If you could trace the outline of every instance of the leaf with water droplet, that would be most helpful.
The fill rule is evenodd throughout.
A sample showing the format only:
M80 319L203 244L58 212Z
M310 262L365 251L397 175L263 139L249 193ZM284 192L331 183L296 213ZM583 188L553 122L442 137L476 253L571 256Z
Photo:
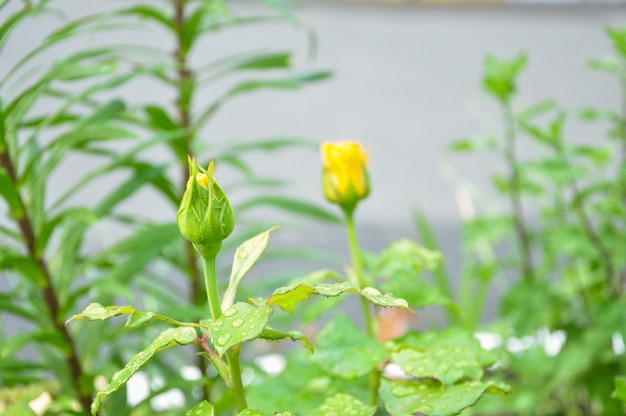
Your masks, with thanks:
M392 361L400 366L405 373L417 378L430 377L438 380L445 384L451 384L463 379L480 380L483 376L483 368L493 364L495 357L492 353L483 350L478 342L469 331L458 328L451 328L444 331L434 332L410 332L401 338L393 341Z
M214 406L205 400L199 403L189 410L185 411L184 416L215 416Z
M332 415L351 416L373 416L377 410L376 406L365 404L351 395L343 393L339 393L331 397L327 398L325 402L317 409L308 415L311 416L328 416Z
M277 289L274 292L267 301L266 305L273 306L277 306L286 311L293 313L296 304L308 299L312 295L318 295L326 297L336 297L346 293L350 293L357 294L376 306L408 309L408 305L406 301L400 298L397 298L390 294L382 294L376 289L368 287L360 291L352 286L347 282L339 283L324 283L318 284L298 283Z
M508 394L509 386L496 384L492 382L464 382L446 386L435 380L422 379L418 381L395 380L397 381L382 380L379 393L387 411L395 416L411 416L418 413L430 416L447 416L456 415L465 409L474 405L486 394Z
M387 307L407 309L410 310L408 306L408 302L404 299L395 297L393 294L389 293L382 294L381 292L374 288L366 287L359 293L367 300L374 305L380 307Z
M186 345L192 343L197 336L195 328L185 327L178 327L168 329L159 334L151 344L145 349L137 354L127 363L125 367L114 374L112 379L105 389L97 393L91 407L91 413L96 416L103 398L112 394L118 390L148 361L157 353L162 350L177 345Z
M237 248L234 259L228 286L223 296L222 307L224 310L230 308L233 304L235 300L237 289L243 278L258 260L269 246L269 237L270 233L280 227L274 226L267 230L246 241Z
M287 339L291 339L293 341L299 341L303 343L312 353L313 349L313 346L303 334L299 331L295 330L287 332L283 332L266 326L263 331L259 337L260 338L272 341Z
M217 351L220 356L227 350L234 345L247 341L258 338L267 323L269 316L274 310L268 306L261 306L257 307L243 302L238 302L228 309L226 314L209 324L209 333Z
M311 359L319 368L335 376L347 379L353 379L367 374L383 361L388 358L389 354L385 346L364 334L346 316L336 316L318 333L316 349Z
M245 409L245 410L241 412L236 416L270 416L265 413L261 413L260 411L251 409Z
M97 303L91 303L79 314L73 316L67 320L66 324L74 320L80 320L84 318L91 320L103 320L125 314L130 314L136 309L131 306L103 306Z

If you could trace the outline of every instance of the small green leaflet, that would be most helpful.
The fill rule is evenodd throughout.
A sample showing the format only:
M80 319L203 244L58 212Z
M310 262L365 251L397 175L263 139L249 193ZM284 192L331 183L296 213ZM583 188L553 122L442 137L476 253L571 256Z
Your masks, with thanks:
M318 333L316 349L310 360L324 371L335 376L347 379L352 379L366 375L389 356L387 349L380 343L364 334L346 316L336 316Z
M233 262L229 283L223 297L222 306L223 310L230 308L233 304L235 299L237 288L244 277L269 246L269 234L279 227L275 226L257 235L246 241L237 248Z
M296 304L307 299L312 295L320 295L326 297L336 297L346 293L354 293L359 295L367 300L376 306L385 307L392 307L408 309L408 303L403 299L394 297L393 295L388 293L383 295L375 288L368 287L360 291L346 282L341 283L327 284L312 284L300 283L280 288L275 290L266 303L269 306L277 306L288 312L293 312Z
M167 348L177 345L186 345L192 343L197 336L195 328L185 327L178 327L176 328L170 328L164 331L145 349L134 356L126 365L123 369L115 373L111 381L105 389L97 393L91 407L91 413L95 416L97 413L101 404L101 400L117 391L148 361L157 353Z
M121 315L128 314L129 316L125 325L124 329L132 329L137 328L146 324L153 320L157 320L170 323L177 326L186 327L199 327L199 324L193 323L181 322L171 318L150 312L140 311L131 306L103 306L97 303L91 303L79 314L73 316L65 322L66 324L74 320L80 320L84 318L91 320L103 320Z

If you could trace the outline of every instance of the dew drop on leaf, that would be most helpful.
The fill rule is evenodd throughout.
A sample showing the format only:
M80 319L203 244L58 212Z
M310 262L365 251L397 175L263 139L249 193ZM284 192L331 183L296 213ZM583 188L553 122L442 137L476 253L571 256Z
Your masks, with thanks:
M236 319L232 322L232 326L235 328L238 328L242 326L244 321L241 319Z
M227 333L223 334L222 334L216 341L219 346L224 346L230 340L231 336L231 334Z
M237 312L234 308L230 308L225 311L224 312L224 316L229 317L231 317L237 314Z

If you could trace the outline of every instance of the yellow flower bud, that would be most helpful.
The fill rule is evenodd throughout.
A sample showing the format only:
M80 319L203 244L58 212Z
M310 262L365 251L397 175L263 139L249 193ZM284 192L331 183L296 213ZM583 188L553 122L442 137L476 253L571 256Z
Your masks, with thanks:
M322 183L325 196L331 202L339 204L345 210L352 211L358 201L368 196L370 188L367 169L368 159L368 151L358 142L346 140L334 143L326 142L321 144L321 154L323 166Z
M212 160L206 170L197 165L195 159L189 158L190 177L177 214L177 221L179 229L184 238L193 243L197 251L203 256L215 256L221 247L222 241L232 233L235 223L235 216L229 202L224 193L213 176L214 170L214 164Z

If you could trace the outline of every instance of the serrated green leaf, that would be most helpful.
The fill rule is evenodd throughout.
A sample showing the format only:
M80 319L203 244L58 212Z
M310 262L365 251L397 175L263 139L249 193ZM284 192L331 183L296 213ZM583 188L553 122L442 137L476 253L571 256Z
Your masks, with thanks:
M289 339L293 341L299 341L303 343L312 353L313 349L313 346L303 334L299 331L295 330L287 332L280 331L267 326L266 326L261 334L260 334L259 338L272 341L282 340Z
M303 283L298 283L281 288L276 289L267 301L267 306L277 306L288 312L293 313L296 304L304 300L309 299L310 295L321 295L327 297L335 297L347 292L358 292L348 282L332 284L323 284L311 285Z
M325 283L317 284L297 283L284 287L276 289L266 302L267 306L276 306L290 313L294 311L295 305L302 301L309 299L311 295L320 295L326 297L336 297L346 293L352 293L357 294L376 306L385 307L403 308L408 309L408 305L406 300L396 297L389 293L383 294L375 288L367 287L360 291L346 282L329 284Z
M360 295L370 302L372 304L379 307L387 307L409 309L407 301L404 299L395 297L393 294L389 293L382 294L379 290L371 287L367 287L360 291Z
M429 377L434 378L440 381L445 385L452 384L462 379L479 380L483 377L483 369L481 364L473 353L460 347L443 346L438 348L431 348L422 350L414 348L403 348L396 352L392 353L391 358L394 363L398 364L406 374L418 378L424 378Z
M319 333L316 340L316 348L310 360L318 366L318 367L332 375L346 379L354 379L365 375L375 369L377 365L389 357L387 349L381 344L364 334L346 316L335 316Z
M109 306L105 307L97 303L91 303L79 314L74 315L66 321L66 324L75 320L81 320L85 318L91 320L104 320L126 314L129 314L135 311L135 308L131 306Z
M254 339L259 337L266 325L270 315L274 310L268 306L262 306L256 307L246 303L238 302L231 307L225 310L223 316L214 321L209 324L209 330L211 338L217 352L221 356L230 348L237 344Z
M391 276L396 273L401 272L409 272L419 274L425 270L434 270L442 263L443 257L440 252L434 251L421 246L413 241L406 239L402 239L394 242L378 256L375 268L377 274L384 276Z
M176 345L187 345L193 342L197 335L195 329L187 327L179 327L168 329L159 334L155 340L145 349L133 356L123 369L115 373L111 381L104 390L98 392L92 404L91 409L92 415L96 415L100 407L102 399L112 394L117 391L147 362L158 352Z
M199 403L189 410L185 411L184 416L215 416L214 406L205 400Z
M243 278L258 260L269 246L269 234L279 227L275 226L253 237L242 244L236 249L228 286L224 294L222 304L223 311L229 308L234 304L237 290Z
M150 312L134 310L130 314L128 318L124 327L125 330L135 329L145 325L155 320L169 323L176 326L195 327L199 327L200 325L196 323L182 322L169 317Z
M368 405L348 394L343 393L339 393L329 398L317 409L308 415L311 416L372 416L376 413L377 407L372 405Z
M494 363L495 359L493 354L483 349L480 344L470 331L457 327L452 327L442 331L409 332L402 337L393 341L393 345L399 350L405 347L412 347L424 351L432 350L435 351L442 348L461 348L463 354L471 354L479 362L482 367L488 366ZM455 354L460 352L456 351Z
M470 382L457 384L445 387L436 381L425 379L417 382L407 381L390 381L383 379L381 383L380 396L388 412L396 416L412 416L417 413L423 414L427 416L450 416L458 414L463 410L474 405L482 398L485 393L494 394L505 394L509 391L507 386L500 386L493 383Z

